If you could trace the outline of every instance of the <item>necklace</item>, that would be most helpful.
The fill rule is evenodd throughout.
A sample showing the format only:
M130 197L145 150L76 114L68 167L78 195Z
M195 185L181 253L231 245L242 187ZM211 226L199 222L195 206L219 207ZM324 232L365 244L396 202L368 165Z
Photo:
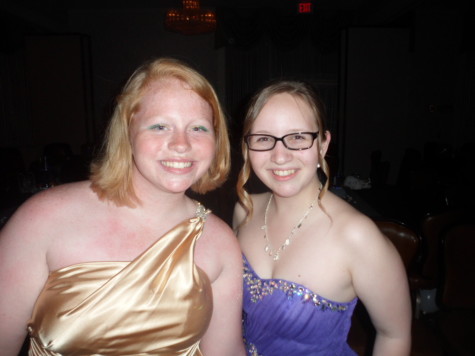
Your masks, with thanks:
M318 197L318 193L317 195L308 208L301 219L299 221L292 229L289 235L285 240L283 244L277 249L273 249L270 242L269 237L268 239L267 223L268 209L269 211L270 204L273 198L273 194L271 194L266 207L265 211L264 220L264 224L261 228L264 232L265 246L264 251L275 261L279 260L281 254L291 243L294 235L297 230L301 227L303 222L307 217L312 209L313 209L314 205Z

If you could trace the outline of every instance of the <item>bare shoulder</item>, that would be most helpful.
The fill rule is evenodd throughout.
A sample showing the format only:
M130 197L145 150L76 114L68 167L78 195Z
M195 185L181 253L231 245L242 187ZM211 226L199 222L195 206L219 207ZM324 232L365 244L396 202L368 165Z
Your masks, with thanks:
M205 226L202 235L197 242L195 254L197 264L207 273L211 281L215 281L221 274L223 270L230 268L233 270L240 270L241 266L241 255L239 245L236 237L230 227L222 220L214 214L209 214L206 220Z
M28 261L31 266L38 266L45 262L50 271L69 265L78 261L87 260L91 250L82 254L79 245L86 246L91 246L90 240L101 226L97 221L100 217L104 205L90 188L88 182L73 183L61 185L36 194L23 204L15 213L0 232L0 248L5 252ZM96 219L96 223L91 223L91 219Z
M204 235L206 239L210 240L219 245L228 243L235 244L236 237L230 226L223 221L222 219L211 213L208 216L205 224Z
M46 260L52 244L55 238L65 239L69 231L74 230L68 222L74 219L73 207L79 199L87 199L88 183L81 182L59 186L36 194L19 207L0 232L0 260L5 269L11 268L15 270L15 278L32 278L25 276L25 272L31 276L35 275L40 280L44 279L48 272ZM22 269L15 268L21 260Z
M32 211L29 209L38 210L38 213L41 212L45 213L58 211L57 208L63 208L71 204L75 197L85 197L85 193L87 192L91 195L95 194L90 190L88 181L81 182L71 183L54 187L40 192L34 195L23 204L19 209L19 211ZM45 206L49 207L44 211Z
M7 223L2 231L2 235L15 235L15 239L27 238L34 236L38 238L49 236L51 234L40 234L46 230L50 231L56 222L60 226L64 225L64 217L71 213L79 201L85 201L92 198L94 194L89 188L88 182L79 182L59 186L37 193L20 206Z
M232 226L235 231L237 231L242 222L245 220L246 216L246 212L244 208L238 200L235 205L234 207L232 223L233 226Z
M346 246L356 248L367 248L368 244L379 242L386 243L384 237L372 219L362 213L346 202L330 193L331 195L328 200L328 212L332 220L333 230L335 234ZM325 206L326 202L323 203Z
M265 205L269 199L270 193L266 191L266 193L255 194L251 194L250 197L253 204L253 209L254 213L258 212L265 209ZM235 205L233 217L233 229L236 230L246 218L246 212L243 206L238 201ZM252 219L252 216L249 218Z

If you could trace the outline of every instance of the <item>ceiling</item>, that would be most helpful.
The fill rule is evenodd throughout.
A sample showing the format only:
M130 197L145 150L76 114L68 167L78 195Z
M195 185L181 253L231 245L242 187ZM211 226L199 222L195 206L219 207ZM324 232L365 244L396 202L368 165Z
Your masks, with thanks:
M72 9L88 9L140 8L178 8L182 7L182 0L73 0L3 0L0 4L0 10L5 9L8 11L34 11L42 13L51 13L66 12ZM422 0L304 0L307 2L312 2L315 10L353 11L364 10L371 11L389 9L392 11L397 11L397 9L406 8ZM296 9L297 5L302 0L201 0L200 3L203 8L229 7L234 8L287 8Z
M104 0L100 1L90 0L68 0L64 1L58 0L49 0L58 4L66 4L66 7L80 8L93 7L111 7L109 8L118 7L151 8L182 7L182 0ZM260 8L265 7L274 8L279 7L292 6L299 2L299 0L200 0L200 7L217 7ZM363 6L367 6L373 3L388 2L388 0L304 0L313 2L316 8L349 9L354 9Z
M139 9L155 9L182 8L182 0L53 0L2 0L0 4L0 28L3 28L3 33L8 32L8 27L33 27L37 26L47 29L57 29L67 25L68 12L79 10L84 11L100 9L107 10L134 8ZM313 2L314 11L351 12L360 21L357 25L378 25L390 23L424 0L305 0ZM217 8L222 7L236 9L278 9L285 12L297 12L297 4L300 0L200 0L201 8Z

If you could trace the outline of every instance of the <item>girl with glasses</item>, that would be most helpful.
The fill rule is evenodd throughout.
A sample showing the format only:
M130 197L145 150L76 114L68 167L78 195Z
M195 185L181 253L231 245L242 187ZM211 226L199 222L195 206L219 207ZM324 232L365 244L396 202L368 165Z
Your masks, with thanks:
M268 86L256 94L251 101L245 120L242 147L244 163L239 175L237 187L239 202L235 208L233 224L243 252L244 274L243 330L248 355L259 356L294 355L325 355L344 356L357 355L347 343L352 314L358 300L364 304L369 313L376 331L373 355L409 355L411 312L405 269L395 248L380 232L373 222L329 190L329 167L325 159L331 136L325 125L323 105L311 87L301 82L281 81ZM266 185L270 192L251 195L245 190L252 171Z

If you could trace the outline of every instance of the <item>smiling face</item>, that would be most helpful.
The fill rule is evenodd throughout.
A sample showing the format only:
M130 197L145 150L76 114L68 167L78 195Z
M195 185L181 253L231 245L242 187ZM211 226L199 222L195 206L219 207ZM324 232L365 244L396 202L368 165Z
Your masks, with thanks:
M319 158L318 151L323 149L316 140L311 148L299 151L286 149L282 142L278 141L273 149L269 151L259 152L249 150L249 158L253 170L260 180L278 196L288 197L296 195L302 192L314 195L319 185L316 173ZM257 116L252 126L251 134L267 134L279 137L298 132L317 132L319 129L313 113L309 105L299 98L286 93L280 93L272 96L263 107Z
M145 91L141 101L139 110L135 114L130 126L130 137L134 162L133 177L134 187L139 195L149 194L150 188L171 193L183 193L207 171L215 155L215 136L213 128L213 114L210 105L195 92L187 88L186 84L176 79L171 78L157 81L151 84Z

